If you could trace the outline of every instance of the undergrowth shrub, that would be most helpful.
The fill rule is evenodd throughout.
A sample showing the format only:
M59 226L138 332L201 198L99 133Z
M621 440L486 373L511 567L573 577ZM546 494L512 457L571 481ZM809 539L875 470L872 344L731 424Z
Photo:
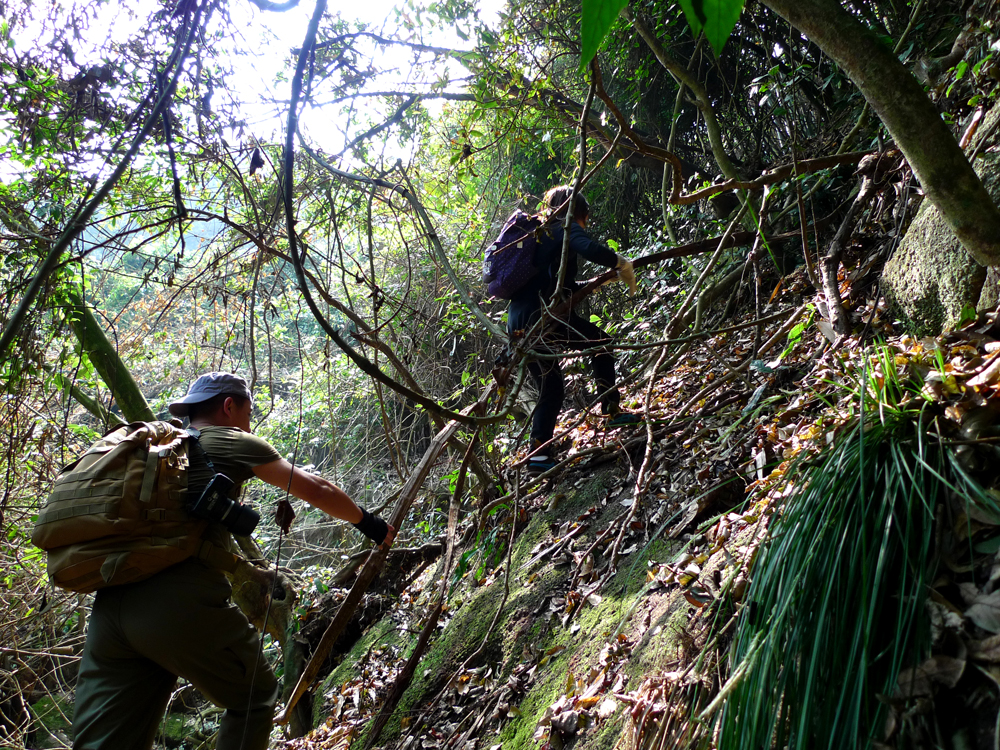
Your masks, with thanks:
M930 653L930 626L925 602L937 570L935 517L949 495L997 514L997 503L964 468L951 448L926 433L927 414L899 404L923 403L909 396L920 389L881 374L892 373L891 360L882 356L872 377L866 372L854 393L861 396L861 415L823 456L798 458L783 480L794 489L771 522L769 538L761 545L752 569L752 579L730 654L733 686L721 716L717 747L732 750L770 748L866 747L881 736L886 716L886 697L892 695L901 670L921 663Z

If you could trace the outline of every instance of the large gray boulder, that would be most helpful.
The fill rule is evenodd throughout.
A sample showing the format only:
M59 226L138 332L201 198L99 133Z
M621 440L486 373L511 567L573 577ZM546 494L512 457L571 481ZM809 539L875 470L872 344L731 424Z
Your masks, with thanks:
M934 205L925 200L898 248L885 266L882 281L882 290L890 307L910 332L919 335L931 335L957 327L964 307L971 306L980 311L996 308L1000 294L1000 268L980 266L963 248ZM1000 202L1000 151L987 151L976 160L975 168L994 201ZM993 107L977 130L980 137L991 132L993 123L1000 119L1000 107ZM967 151L972 152L976 146L975 139Z

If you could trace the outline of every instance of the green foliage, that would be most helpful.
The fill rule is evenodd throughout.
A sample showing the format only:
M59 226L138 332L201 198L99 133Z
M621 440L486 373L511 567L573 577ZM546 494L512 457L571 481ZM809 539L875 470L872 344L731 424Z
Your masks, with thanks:
M961 311L958 323L959 329L968 323L973 322L977 319L977 312L975 307L970 304L966 304Z
M680 0L680 4L691 27L696 34L703 32L716 53L720 55L743 9L744 0ZM622 9L627 5L627 0L583 0L581 7L581 70L591 61L604 41Z
M920 419L919 408L924 404L910 397L920 394L923 384L914 372L905 380L901 374L901 366L896 363L894 349L880 343L871 348L871 355L860 372L847 372L843 386L852 399L850 403L858 402L869 418L876 419L883 425L890 421L901 422ZM935 350L934 355L942 377L946 377L941 351Z
M582 0L581 9L581 68L585 67L594 57L621 11L627 4L627 0Z
M679 0L688 21L695 33L703 32L717 55L721 55L723 49L741 14L744 4L744 0Z
M64 388L43 364L108 405L107 388L62 322L66 291L82 289L157 413L201 370L233 369L256 376L257 405L267 417L256 427L286 455L314 465L363 500L384 498L420 453L426 416L363 376L336 351L306 311L287 263L280 186L273 171L283 150L266 139L270 116L248 111L236 77L247 63L278 84L252 95L281 114L287 100L289 62L250 41L231 48L229 18L217 16L198 35L170 108L181 193L191 215L177 220L162 124L143 145L139 156L58 272L46 281L46 296L18 357L2 363L5 387L14 394L30 383L40 424L67 425L46 436L53 452L14 465L41 477L77 442L88 442L104 426L65 399L46 403ZM639 137L664 143L676 125L676 151L699 172L692 184L713 181L698 108L683 96L674 111L677 84L628 25L616 23L622 0L509 5L495 29L479 25L474 5L464 0L425 3L412 0L380 32L392 41L375 41L355 22L329 14L323 21L301 121L301 139L342 167L391 182L411 180L457 273L478 300L481 251L514 205L533 208L546 188L569 178L577 167L578 117L587 89L577 63L600 54L605 86ZM118 157L147 109L151 73L177 39L179 18L154 6L73 2L49 7L22 1L9 4L0 28L0 114L6 134L0 148L11 168L0 189L4 237L0 263L0 296L15 301L30 280L47 241L62 229L97 175ZM483 390L496 348L469 318L466 300L427 253L427 233L392 191L360 189L322 170L300 150L296 156L295 193L298 227L326 317L389 376L404 379L386 352L368 344L377 336L425 394L449 405L465 405ZM725 140L748 168L766 167L801 142L826 142L851 111L827 111L858 98L844 76L758 4L747 7L747 23L735 27L745 44L723 46L743 7L735 0L684 0L693 35L675 4L639 3L658 37L704 84L725 125ZM595 236L625 254L664 250L661 165L617 154L588 186ZM619 287L596 296L592 310L622 334L649 328L650 309L622 301ZM669 212L680 241L715 232L719 220L702 203ZM680 262L650 270L651 307L672 304ZM409 42L429 29L450 28L476 52L415 46ZM503 424L485 442L486 459L495 466L510 458L516 434ZM479 576L503 545L491 528L465 564ZM103 12L122 13L142 31L88 39L87 29L105 28ZM954 71L959 91L988 75L992 53ZM428 505L418 522L429 535L441 526L442 512ZM617 128L608 109L596 100L592 113L611 136ZM809 187L821 216L840 203ZM247 162L258 147L267 165L251 177ZM590 163L609 144L590 140ZM503 306L486 304L489 314L500 320ZM719 60L698 41L702 30ZM797 56L775 53L790 44Z
M479 531L472 546L463 552L456 564L451 583L450 592L454 592L455 588L467 574L471 574L473 582L480 583L492 569L499 564L506 550L506 544L508 532L502 524L495 524L491 528ZM497 508L494 512L503 508Z
M787 356L801 340L804 332L812 323L815 313L815 309L810 309L809 314L805 320L798 323L790 330L787 336L787 342L785 347L779 356L777 361L779 362Z
M976 483L950 448L925 441L920 379L902 380L893 349L877 345L860 373L847 373L843 386L860 407L831 450L820 460L800 457L785 475L784 507L771 523L770 535L754 562L752 581L731 654L734 687L721 717L720 745L732 748L786 747L791 748L867 746L876 728L882 726L886 705L880 696L891 696L901 669L921 663L930 645L924 602L936 569L932 549L936 514L946 495L965 499L991 515L1000 512L996 499ZM934 350L938 378L949 378L941 351Z

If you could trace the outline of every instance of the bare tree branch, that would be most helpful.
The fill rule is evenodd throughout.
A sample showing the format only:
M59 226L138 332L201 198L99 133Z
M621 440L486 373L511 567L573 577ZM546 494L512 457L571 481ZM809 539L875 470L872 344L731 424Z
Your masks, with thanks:
M305 151L322 167L329 172L339 177L374 187L379 187L399 194L408 202L418 217L433 251L458 292L463 303L489 332L501 339L506 339L506 334L485 313L471 295L466 287L458 278L447 258L446 254L431 220L423 206L411 189L407 189L399 184L346 172L335 167L308 146L300 136L300 142Z
M303 50L299 55L292 83L291 105L289 109L283 168L283 199L289 251L302 295L314 318L330 337L360 369L371 377L433 412L456 422L474 424L483 420L446 409L435 401L395 381L346 342L320 311L311 293L299 252L295 227L296 221L293 196L294 174L294 141L298 128L298 106L301 93L303 76L308 53L314 43L319 21L326 6L326 0L319 0L308 30ZM360 181L393 189L405 194L404 189L381 180L361 177ZM354 180L359 180L359 176L334 169L330 170ZM506 417L503 413L485 420L493 422Z
M624 17L629 20L663 66L676 80L689 88L695 96L696 104L704 119L713 155L723 174L730 179L740 179L740 174L732 162L722 140L722 131L707 91L698 79L684 66L675 61L639 16L627 4L623 10Z
M119 164L90 201L84 205L75 213L66 229L52 246L37 271L23 298L13 313L0 339L0 361L6 358L6 353L27 317L29 311L48 278L69 246L85 229L91 217L130 165L141 145L160 119L165 108L171 100L171 94L176 88L186 58L199 26L202 8L199 3L187 33L177 44L165 70L174 69L170 84L164 87L153 108Z
M358 136L348 144L344 148L337 156L341 156L357 146L360 143L387 129L401 120L406 111L418 101L418 97L412 94L404 103L399 106L394 114L381 124L374 126L364 133Z
M406 47L415 51L432 53L438 55L452 57L461 61L473 62L479 58L478 54L472 51L466 51L428 45L385 37L368 31L360 31L341 35L315 44L313 49L318 50L327 48L343 42L360 38L367 38L381 45L387 46L392 45ZM297 55L301 52L298 48L291 51Z
M476 101L476 95L465 93L445 92L423 93L386 90L388 91L359 92L324 101L312 103L314 107L320 107L333 105L360 98L391 97L414 97L420 101L436 100L438 99L452 101Z

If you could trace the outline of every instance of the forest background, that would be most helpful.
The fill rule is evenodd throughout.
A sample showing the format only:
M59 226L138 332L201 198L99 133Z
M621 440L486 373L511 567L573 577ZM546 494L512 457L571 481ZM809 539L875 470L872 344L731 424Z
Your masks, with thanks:
M458 607L463 586L476 588L496 575L519 517L515 507L532 396L522 365L536 347L535 332L507 345L504 302L487 298L480 276L483 253L513 209L534 210L547 187L570 182L589 197L594 235L636 262L640 294L630 299L621 284L601 286L580 305L618 339L629 408L647 413L681 370L693 377L671 419L705 406L712 367L740 375L748 391L726 405L755 409L765 383L810 335L828 352L850 340L957 329L997 306L1000 213L992 199L1000 49L997 9L987 0L584 2L513 2L494 10L461 0L369 7L369 21L324 4L180 0L176 3L6 3L0 22L0 243L3 493L0 505L4 611L0 616L0 736L20 748L40 736L34 703L70 694L89 601L47 586L43 556L29 541L31 522L61 466L120 420L152 419L204 370L232 370L248 376L259 411L254 427L287 457L336 481L363 506L388 513L411 490L398 548L456 547L454 565L435 570ZM268 517L247 552L281 565L300 596L290 620L304 623L363 546L355 533L296 504L297 522L287 538ZM622 481L652 491L649 453L574 427L598 423L580 360L566 361L573 386L560 450L571 460L595 451L624 461ZM694 344L721 329L746 323L752 342L713 338L717 349ZM777 457L748 446L730 464L775 465ZM281 494L254 486L247 499L268 510ZM429 455L428 477L412 489L406 483ZM606 562L616 569L621 535ZM919 208L929 225L910 229ZM267 655L279 659L277 635Z

